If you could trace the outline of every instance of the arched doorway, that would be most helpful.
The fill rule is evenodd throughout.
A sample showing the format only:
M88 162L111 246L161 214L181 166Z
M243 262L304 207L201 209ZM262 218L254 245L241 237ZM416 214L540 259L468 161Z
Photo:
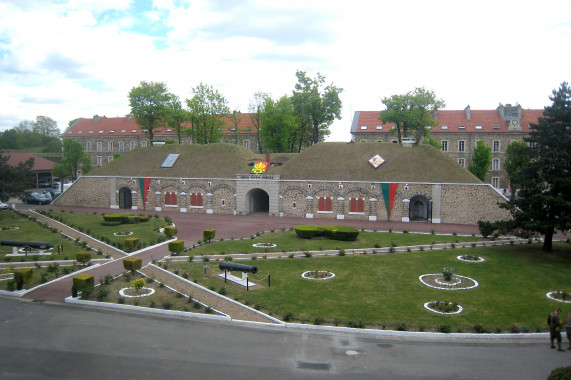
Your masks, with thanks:
M409 217L411 221L428 221L428 209L429 203L427 198L423 196L414 196L410 201L410 206Z
M132 207L132 198L131 189L126 187L124 187L119 190L119 208L124 209L131 209Z
M269 213L269 196L267 192L261 189L257 188L249 191L246 195L246 203L248 214L257 213Z

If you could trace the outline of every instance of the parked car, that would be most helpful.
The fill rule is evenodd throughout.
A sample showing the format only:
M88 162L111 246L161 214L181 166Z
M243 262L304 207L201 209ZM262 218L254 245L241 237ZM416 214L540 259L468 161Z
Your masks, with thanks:
M0 203L0 210L5 210L9 208L9 205L5 203L1 202Z
M44 204L48 204L52 202L52 198L50 194L49 193L43 194L38 193L36 192L32 192L26 199L26 203L31 204L40 204L40 205Z
M51 184L49 180L40 180L38 183L39 188L46 188L51 186Z

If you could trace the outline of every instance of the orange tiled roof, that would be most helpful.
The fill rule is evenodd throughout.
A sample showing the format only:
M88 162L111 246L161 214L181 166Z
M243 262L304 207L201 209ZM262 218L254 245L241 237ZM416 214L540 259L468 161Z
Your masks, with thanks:
M470 110L470 120L467 120L465 110L439 110L437 114L438 116L438 125L432 128L430 132L513 132L508 130L508 121L501 118L497 110ZM381 132L389 132L395 123L383 123L379 118L382 111L356 111L351 129L351 133ZM528 110L522 109L520 124L523 132L530 132L529 124L538 122L538 118L543 115L543 110Z
M63 133L62 137L102 136L121 136L144 135L143 131L139 127L134 117L130 116L122 117L115 117L95 116L92 118L82 118L78 120ZM238 134L256 133L256 128L252 118L254 114L250 113L240 113L241 119L238 124ZM154 135L176 135L176 131L168 127L154 128ZM221 118L225 123L223 134L229 134L233 133L232 128L234 128L231 116ZM190 128L190 123L183 123L185 127Z
M32 167L32 171L49 171L53 170L55 163L51 161L41 157L36 156L30 153L18 152L16 153L13 152L9 153L4 153L0 154L2 156L9 156L7 163L10 166L15 167L21 162L26 162L29 158L34 158L34 166Z

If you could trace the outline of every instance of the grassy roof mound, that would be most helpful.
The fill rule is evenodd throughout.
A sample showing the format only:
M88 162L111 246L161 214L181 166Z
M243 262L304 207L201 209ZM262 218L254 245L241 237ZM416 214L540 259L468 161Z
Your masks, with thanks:
M330 142L313 145L285 163L281 169L281 179L290 179L344 180L361 181L400 182L465 183L480 183L478 179L467 170L458 164L454 158L429 145L421 145L414 147L404 147L399 144L371 142L361 143ZM385 161L382 165L375 169L368 161L368 160L378 153Z
M282 166L271 166L267 174L280 174L282 179L399 182L475 183L481 182L468 171L457 163L455 159L433 147L426 145L406 148L393 143L358 143L328 142L314 145L297 154L272 153L269 161L282 163ZM209 144L205 145L193 144L167 144L158 146L136 149L89 173L96 176L165 177L200 178L233 178L238 174L250 173L252 168L251 164L256 161L265 161L265 154L256 154L239 145L229 144ZM181 154L173 168L160 168L167 155L172 153ZM376 169L367 161L377 153L384 159L385 163Z
M208 144L204 145L196 144L166 144L157 146L136 149L127 153L107 164L90 172L89 175L98 176L122 176L145 177L173 177L196 178L232 178L239 173L249 173L252 168L248 164L255 161L263 161L263 155L258 155L238 145L230 144ZM181 154L173 168L160 168L167 155L172 153Z

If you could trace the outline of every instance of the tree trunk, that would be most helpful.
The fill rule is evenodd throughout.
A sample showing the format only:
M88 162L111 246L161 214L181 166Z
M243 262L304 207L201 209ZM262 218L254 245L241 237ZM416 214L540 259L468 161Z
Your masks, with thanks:
M550 252L552 251L552 243L554 232L554 228L555 227L551 226L546 230L544 237L544 241L542 249L543 251Z

